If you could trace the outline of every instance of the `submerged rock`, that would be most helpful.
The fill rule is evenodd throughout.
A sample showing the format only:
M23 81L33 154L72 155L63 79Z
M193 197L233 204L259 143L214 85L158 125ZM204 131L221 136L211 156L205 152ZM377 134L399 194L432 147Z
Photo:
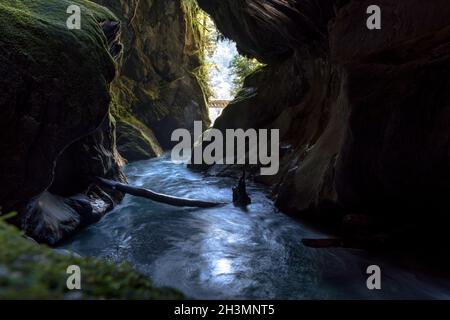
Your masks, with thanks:
M111 200L109 202L97 197L91 195L79 194L67 197L64 197L45 191L37 197L29 202L24 213L20 218L20 227L30 236L35 240L39 242L55 245L62 240L73 234L81 228L85 226L99 221L104 215L107 212L113 208L114 204Z
M173 0L169 1L96 1L112 9L119 18L106 8L87 0L67 1L18 1L8 0L0 3L0 71L3 76L0 80L0 124L3 130L0 140L0 204L6 212L18 210L19 214L13 221L39 241L55 243L72 233L88 221L95 221L123 197L122 193L112 190L103 190L93 184L92 177L102 177L121 182L127 182L120 168L125 162L122 155L130 162L158 156L171 145L170 136L175 128L192 128L195 119L208 122L202 79L198 77L202 67L200 48L202 39L201 27L193 20L199 9L194 2ZM66 27L67 7L74 4L81 6L82 30L70 30ZM47 210L37 210L36 204L50 196L60 201L61 216L49 215ZM80 210L80 203L72 198L83 194L90 210ZM100 203L106 204L102 210L96 210Z

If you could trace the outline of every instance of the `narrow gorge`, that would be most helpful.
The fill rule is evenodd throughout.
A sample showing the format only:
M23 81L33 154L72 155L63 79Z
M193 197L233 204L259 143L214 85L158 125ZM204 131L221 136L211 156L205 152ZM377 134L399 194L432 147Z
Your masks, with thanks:
M5 253L0 260L0 297L51 298L129 298L264 299L349 299L450 298L448 242L450 173L450 42L449 7L445 0L376 1L382 9L382 30L367 30L367 0L0 0L0 145L0 245ZM170 157L175 129L186 129L193 134L196 120L205 130L254 129L279 130L279 169L276 175L260 175L261 165L175 164ZM210 72L223 72L210 57L223 40L229 51L247 67L229 102L215 121L210 120L209 108L215 96ZM120 193L126 183L176 197L223 204L214 208L175 207ZM92 275L86 289L79 297L66 292L58 267L77 262ZM392 282L381 292L367 292L365 267L379 264ZM232 205L232 190L245 168L251 204L244 208ZM70 30L66 24L71 4L81 8L81 30ZM16 291L11 276L15 271L24 274L24 281ZM31 272L51 263L45 276ZM208 147L197 142L191 150ZM103 182L115 181L121 188ZM223 65L229 61L218 54Z

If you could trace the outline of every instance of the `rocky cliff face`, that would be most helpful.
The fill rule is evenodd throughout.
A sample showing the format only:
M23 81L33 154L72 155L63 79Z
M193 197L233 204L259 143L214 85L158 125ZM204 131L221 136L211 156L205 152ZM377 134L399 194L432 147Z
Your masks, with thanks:
M120 48L117 42L116 18L106 9L87 1L74 1L81 7L83 19L83 31L66 29L67 7L74 3L67 1L3 1L0 5L0 66L2 77L0 81L0 124L3 130L1 137L2 154L0 158L0 204L4 212L20 210L15 222L38 240L54 243L84 224L100 217L116 201L120 200L121 195L113 192L108 193L96 187L89 191L93 176L99 175L125 181L120 169L120 158L115 149L113 127L109 118L110 84L115 75L115 64L113 57ZM75 198L61 198L76 195L80 195Z
M119 75L112 88L116 105L115 112L118 131L118 149L123 156L131 161L148 158L161 154L162 150L172 147L170 139L172 131L178 128L193 129L193 122L198 120L208 124L209 120L207 112L205 94L203 88L205 84L202 78L202 33L195 20L198 8L194 1L182 0L139 0L125 1L95 0L99 3L111 9L122 22L122 41L125 47Z
M377 3L382 9L382 30L369 31L366 26L368 1L253 0L199 0L200 5L211 15L224 35L236 41L241 53L255 57L268 64L266 68L248 78L240 95L223 113L214 126L218 128L280 128L282 144L281 170L276 176L258 178L272 186L278 207L294 215L313 218L322 221L341 221L343 215L353 213L387 217L405 224L405 218L414 220L416 216L445 214L450 208L445 195L450 189L450 116L449 74L450 52L447 44L450 38L449 9L446 0L424 1L397 1L381 0Z
M0 80L0 124L3 130L0 140L2 151L0 158L0 212L19 211L13 222L39 241L54 244L84 225L97 221L122 198L122 193L98 187L92 180L97 176L119 181L127 181L120 169L124 162L120 153L129 161L153 158L170 146L170 132L176 128L191 128L194 120L208 121L201 78L202 66L200 47L202 34L194 19L198 7L192 1L96 1L112 9L116 15L104 7L86 0L70 1L8 1L0 3L0 71L3 76ZM67 9L72 3L81 6L82 30L70 30L66 27Z

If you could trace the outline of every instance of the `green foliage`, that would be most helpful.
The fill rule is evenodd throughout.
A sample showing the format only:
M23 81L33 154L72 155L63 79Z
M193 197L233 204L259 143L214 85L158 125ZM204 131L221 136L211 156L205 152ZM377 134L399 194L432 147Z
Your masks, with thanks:
M206 61L206 57L214 52L217 41L217 31L212 21L206 12L203 11L198 5L196 0L182 0L182 6L186 14L186 22L188 26L192 28L192 33L194 36L194 44L196 47L193 53L197 56L199 63L198 67L192 72L193 76L196 77L202 89L207 100L211 97L212 93L209 83L209 69L210 67Z
M244 84L245 79L253 73L257 71L265 65L261 63L256 59L252 58L248 58L240 55L236 55L233 59L230 64L231 74L233 77L233 94L236 95L242 88Z
M0 220L0 299L111 299L178 299L182 298L181 294L169 289L156 289L152 287L150 281L144 276L135 272L128 264L116 265L97 259L76 257L72 255L63 255L43 246L26 239L22 235L20 231ZM69 291L66 287L67 276L66 271L69 265L77 265L81 268L82 284L82 291Z

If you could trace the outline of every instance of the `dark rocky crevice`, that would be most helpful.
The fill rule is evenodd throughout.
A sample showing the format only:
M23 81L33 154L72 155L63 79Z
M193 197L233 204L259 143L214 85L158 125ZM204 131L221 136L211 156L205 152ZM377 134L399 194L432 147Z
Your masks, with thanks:
M266 68L248 78L241 93L224 111L214 126L222 130L229 128L280 128L282 151L280 170L276 176L254 178L271 186L277 206L284 211L297 217L312 219L322 225L332 222L338 232L343 226L343 216L356 214L380 218L384 223L384 229L376 232L389 232L398 240L406 234L391 232L405 229L405 225L420 227L426 218L428 228L435 229L448 220L444 214L450 210L446 195L450 189L449 114L450 102L448 97L450 53L447 44L450 38L448 22L448 5L445 0L429 2L418 1L396 2L382 0L377 3L383 10L383 32L371 32L366 28L365 13L370 1L347 1L279 0L249 1L199 0L200 5L210 14L223 34L234 40L242 53L269 63ZM413 230L407 237L418 239ZM255 94L243 98L249 90Z

